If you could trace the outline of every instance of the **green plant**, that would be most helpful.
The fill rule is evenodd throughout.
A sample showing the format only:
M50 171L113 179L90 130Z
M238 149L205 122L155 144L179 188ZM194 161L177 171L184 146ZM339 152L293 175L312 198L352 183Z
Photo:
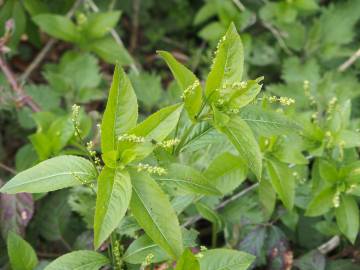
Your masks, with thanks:
M260 80L241 81L243 70L243 47L235 28L232 24L219 43L211 70L207 78L204 92L199 80L195 75L166 52L159 52L169 66L183 93L183 102L163 108L137 124L138 108L136 96L129 80L124 71L118 65L115 70L107 104L101 124L101 154L103 165L91 145L88 145L88 159L70 155L59 156L46 160L31 168L20 173L4 185L0 191L12 194L22 192L36 193L52 191L73 186L86 185L94 189L96 193L96 204L94 218L94 249L99 249L105 241L110 238L112 266L120 269L127 257L123 260L120 244L121 230L115 230L127 213L131 214L150 239L164 251L166 259L180 259L176 269L185 269L187 263L182 262L192 261L199 268L196 258L192 257L188 251L184 252L183 234L177 215L169 199L179 192L196 195L198 199L210 195L219 196L232 190L221 189L221 177L217 182L194 168L176 161L183 149L189 145L189 137L193 131L204 124L225 135L238 151L238 155L226 155L220 162L227 159L247 165L260 181L262 173L262 156L260 148L247 121L253 121L248 117L243 119L241 115L242 109L256 98L261 89ZM218 269L231 263L237 269L245 269L252 263L252 256L241 252L222 249L203 252L205 257L199 258L201 269ZM63 256L48 265L46 269L55 269L60 266L71 268L80 263L92 263L94 269L109 263L106 257L93 251L77 251ZM286 129L296 126L289 120L275 125L270 121L265 121L269 130ZM79 121L79 108L74 106L72 119L76 136L81 140ZM178 128L183 107L190 125L180 135ZM197 202L197 209L207 218L216 215L205 205ZM144 163L152 156L158 159L157 164ZM144 263L151 263L154 255L146 257ZM77 260L81 252L85 254L81 257L83 262ZM233 188L238 187L239 183L233 183ZM193 144L197 138L191 138Z
M0 267L19 269L59 269L62 264L71 264L71 268L87 264L96 269L219 269L224 262L249 265L250 269L280 270L284 269L311 270L358 269L359 229L359 155L360 139L358 35L355 31L359 20L358 1L339 1L295 0L287 1L219 0L174 0L158 5L157 1L67 0L60 3L46 0L7 0L0 4L0 20L6 26L0 41L0 121L0 172L1 186L32 192L0 193L0 248L9 251L0 254ZM91 49L89 44L105 39L125 45L136 61L136 68L131 59L128 77L118 65L115 69L112 85L101 128L96 123L100 122L105 99L105 89L111 81L109 61ZM61 42L69 27L76 29L76 39ZM114 51L105 46L110 62L116 62ZM95 38L89 33L100 28L103 35ZM214 58L213 49L226 32L224 40L220 41ZM26 183L40 177L45 183ZM47 30L49 17L56 27ZM233 25L241 32L241 42L235 33ZM113 19L120 13L113 10L121 10L121 21ZM40 35L39 29L52 36Z

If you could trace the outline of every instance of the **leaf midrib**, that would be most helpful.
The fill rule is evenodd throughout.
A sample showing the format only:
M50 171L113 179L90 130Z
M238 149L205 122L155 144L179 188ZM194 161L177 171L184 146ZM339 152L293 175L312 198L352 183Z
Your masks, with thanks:
M69 175L73 176L73 174L75 174L86 175L91 176L92 174L85 172L81 172L77 171L79 172L66 172L55 174L45 176L40 178L36 178L35 180L26 182L22 182L18 184L9 186L10 188L14 188L25 185L35 183L40 182L49 178L65 175Z
M134 185L133 190L134 190L136 195L139 199L141 202L143 206L146 210L146 212L152 221L155 225L155 226L160 233L162 237L163 237L166 242L168 246L172 250L170 243L167 238L162 231L161 228L156 221L152 217L151 212L147 207L142 198L139 194L141 194L140 191L139 193L137 189Z
M133 255L141 252L141 251L155 247L158 247L158 245L154 243L154 244L149 245L135 250L134 252L130 253L126 256L123 257L123 259L129 258L129 257L133 256Z
M239 142L237 138L229 128L225 127L225 129L229 134L236 142L241 148L241 143ZM249 159L248 162L251 163L252 168L257 170L257 166L252 159ZM253 158L254 158L252 154L250 154ZM248 152L246 151L245 151L243 152ZM248 155L247 153L246 155Z
M205 185L200 184L190 180L190 181L184 179L174 178L158 178L159 181L163 181L176 182L180 182L195 186L201 188L207 189L209 191L213 192L216 190L211 188Z

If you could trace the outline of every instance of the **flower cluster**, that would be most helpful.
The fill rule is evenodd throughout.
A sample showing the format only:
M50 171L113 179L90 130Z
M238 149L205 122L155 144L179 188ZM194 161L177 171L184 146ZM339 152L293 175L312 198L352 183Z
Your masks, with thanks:
M143 261L142 266L143 267L147 266L151 264L153 259L154 259L154 254L150 253L145 257L144 263Z
M308 80L304 80L303 84L304 94L310 101L312 106L313 105L316 103L315 98L315 97L311 95L310 90L310 82Z
M82 184L86 186L88 186L93 189L94 187L94 183L88 182L85 180L81 178L81 177L74 173L72 173L72 176Z
M72 121L75 127L75 128L80 126L79 120L80 106L79 106L76 104L75 103L72 107Z
M167 141L159 142L157 144L158 146L163 148L168 149L178 144L180 141L179 139L175 138L176 139L165 140Z
M337 208L340 206L340 191L336 191L336 192L333 198L333 205L336 209Z
M91 156L95 156L96 155L96 151L93 150L94 145L93 142L94 141L89 141L88 143L87 141L86 147L88 151Z
M166 174L166 170L164 168L156 166L152 166L148 164L139 163L137 166L137 170L138 172L143 171L145 171L149 173L154 174L162 175Z
M233 89L246 88L248 83L247 81L243 81L241 82L234 82L230 84L231 83L225 83L222 85L222 89L226 89L229 88Z
M354 191L357 187L357 185L355 184L351 184L350 186L346 191L346 193L350 193Z
M181 96L182 99L184 99L192 94L194 91L200 84L199 80L195 80L194 83L193 83L186 88Z
M84 25L87 21L87 18L85 14L83 13L79 13L78 15L77 13L76 19L77 25L80 26Z
M118 141L130 142L137 143L141 143L145 142L145 138L143 137L137 136L133 134L125 134L127 133L123 134L118 137Z
M88 143L87 141L86 147L88 152L91 157L92 158L93 158L95 165L100 167L101 163L99 158L96 155L96 151L94 150L93 149L94 146L93 141L89 141Z
M113 258L114 256L115 264L114 269L119 270L123 269L122 268L121 253L122 249L118 240L116 240L114 241L113 250Z
M280 102L279 103L284 106L289 106L295 103L295 100L291 98L285 97L270 96L268 99L270 103Z
M337 97L334 97L328 102L327 115L328 113L327 120L330 120L332 117L332 113L334 112L336 105L337 101L338 101Z

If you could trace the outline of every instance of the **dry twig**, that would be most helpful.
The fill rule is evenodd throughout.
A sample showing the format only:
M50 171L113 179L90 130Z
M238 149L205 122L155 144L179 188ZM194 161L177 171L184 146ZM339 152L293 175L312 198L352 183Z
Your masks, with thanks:
M357 61L358 58L360 58L360 47L356 52L349 57L344 63L339 66L338 70L339 72L343 72L353 64Z

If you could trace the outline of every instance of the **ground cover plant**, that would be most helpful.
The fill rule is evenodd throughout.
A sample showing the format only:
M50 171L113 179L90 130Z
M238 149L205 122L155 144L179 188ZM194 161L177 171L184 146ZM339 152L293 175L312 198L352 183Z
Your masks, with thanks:
M326 270L359 268L359 211L360 181L359 62L359 1L232 1L171 1L160 6L154 1L65 1L61 5L42 0L28 1L8 0L0 5L1 36L0 45L1 90L0 103L0 178L2 186L0 190L1 269L215 269L275 269Z

